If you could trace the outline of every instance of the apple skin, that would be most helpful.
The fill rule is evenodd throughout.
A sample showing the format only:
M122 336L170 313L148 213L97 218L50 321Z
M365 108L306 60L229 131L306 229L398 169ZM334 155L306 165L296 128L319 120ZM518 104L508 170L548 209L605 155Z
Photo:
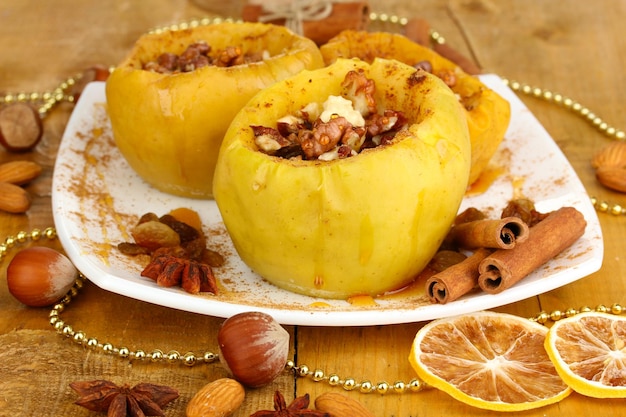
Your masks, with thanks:
M376 59L371 65L356 59L340 59L326 68L303 72L277 83L255 95L233 120L221 147L214 178L215 199L238 254L250 268L275 285L293 292L327 298L343 299L356 295L377 295L408 285L425 266L439 247L455 217L466 189L470 166L470 143L465 114L453 92L438 77L393 60ZM330 161L292 160L268 155L257 150L251 125L274 127L280 117L293 113L311 102L324 102L328 95L341 95L341 83L349 70L360 70L376 82L376 99L381 111L387 109L404 111L410 125L393 144L366 150L353 157Z

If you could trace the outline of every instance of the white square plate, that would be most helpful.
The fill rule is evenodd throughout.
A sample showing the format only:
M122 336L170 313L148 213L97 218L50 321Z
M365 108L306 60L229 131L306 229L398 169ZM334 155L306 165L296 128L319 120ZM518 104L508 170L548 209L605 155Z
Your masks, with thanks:
M423 287L375 299L374 303L352 303L342 300L325 300L295 294L273 286L251 271L239 258L225 229L215 201L180 198L160 192L143 181L128 165L115 146L107 116L104 82L90 83L82 94L70 119L59 150L53 178L53 213L59 239L71 260L84 275L101 288L129 297L172 308L220 317L228 317L239 312L255 310L269 313L282 324L332 326L378 325L422 321L497 307L540 294L587 276L600 268L603 255L603 241L597 215L583 186L570 164L550 136L512 91L495 75L485 75L482 81L511 102L512 119L506 136L492 162L506 169L482 194L465 197L461 208L474 207L496 216L518 192L534 201L538 210L544 212L571 205L582 212L587 222L585 234L574 245L511 288L495 295L474 292L446 305L431 304L425 296ZM132 240L129 231L141 214L151 212L162 215L177 207L189 207L199 212L210 239L209 245L227 257L226 266L214 269L221 290L219 295L191 295L179 288L161 288L154 281L140 276L142 267L137 260L122 254L116 248L118 243Z

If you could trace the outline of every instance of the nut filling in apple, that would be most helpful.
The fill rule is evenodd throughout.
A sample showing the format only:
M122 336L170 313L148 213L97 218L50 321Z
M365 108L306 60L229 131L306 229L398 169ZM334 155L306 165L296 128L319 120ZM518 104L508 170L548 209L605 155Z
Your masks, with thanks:
M269 58L270 54L267 50L261 51L253 51L245 52L241 46L227 46L222 49L216 49L203 40L192 42L180 55L170 52L165 52L161 54L154 60L150 60L143 65L144 70L165 74L172 74L184 72L191 72L195 70L206 66L229 67L248 64L262 61Z
M289 158L331 160L350 157L356 155L363 150L391 143L397 132L406 128L408 122L402 111L384 110L382 114L378 112L376 99L374 95L376 87L374 80L367 78L362 71L349 71L341 85L343 90L341 95L332 95L321 105L316 102L310 103L295 113L284 116L278 120L276 128L255 125L251 126L255 136L255 143L261 151L271 155Z

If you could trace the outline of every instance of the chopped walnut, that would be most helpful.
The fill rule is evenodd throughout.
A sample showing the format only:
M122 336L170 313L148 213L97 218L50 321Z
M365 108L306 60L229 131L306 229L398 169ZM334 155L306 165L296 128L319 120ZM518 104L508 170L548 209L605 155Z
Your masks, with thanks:
M376 101L374 96L376 89L374 80L367 78L362 71L351 71L347 73L342 85L343 88L346 89L346 95L353 101L355 109L359 111L363 116L367 116L370 114L375 114L377 111Z
M262 61L270 56L266 51L260 52L244 53L240 46L228 46L222 50L215 51L206 41L201 40L191 44L179 55L169 52L163 53L156 58L156 60L147 62L143 65L143 69L148 71L167 74L186 72L191 72L197 69L208 66L229 67Z
M215 61L216 66L228 67L237 65L241 65L245 63L245 57L243 54L241 47L229 46L222 50Z
M250 126L253 130L255 138L255 143L264 153L271 153L289 145L292 142L282 135L280 130L262 126Z
M255 144L261 152L284 158L294 158L310 160L318 159L326 161L354 156L365 149L389 144L398 132L406 128L408 121L402 112L389 109L377 114L377 104L374 96L375 90L374 80L368 79L361 71L350 71L342 83L346 96L330 96L322 106L324 111L319 112L319 104L310 103L292 115L287 115L278 119L276 128L260 126L251 126L255 139Z
M351 130L351 126L344 117L339 116L331 118L326 124L318 119L313 128L312 134L303 139L301 143L302 149L307 159L314 159L327 152L335 148L347 131Z

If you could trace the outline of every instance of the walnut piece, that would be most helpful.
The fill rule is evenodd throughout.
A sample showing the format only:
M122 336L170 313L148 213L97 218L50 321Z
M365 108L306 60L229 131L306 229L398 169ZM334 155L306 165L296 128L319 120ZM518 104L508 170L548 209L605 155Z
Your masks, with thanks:
M319 103L310 103L292 115L287 115L278 119L276 128L261 126L251 126L255 139L255 143L259 150L270 155L287 158L331 160L351 157L366 149L386 145L392 142L398 132L406 128L408 121L402 112L390 109L378 114L376 100L374 95L376 88L374 81L366 77L362 71L349 71L342 82L343 96L329 96L322 105L323 111L319 112Z

